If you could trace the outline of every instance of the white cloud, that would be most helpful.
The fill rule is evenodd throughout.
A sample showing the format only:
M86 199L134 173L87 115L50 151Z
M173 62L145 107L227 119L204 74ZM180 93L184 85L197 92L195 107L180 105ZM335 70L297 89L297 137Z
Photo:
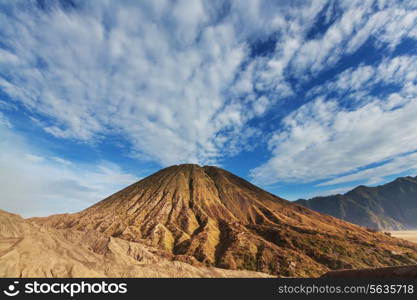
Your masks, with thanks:
M0 127L3 126L10 128L12 127L12 125L8 118L1 112L0 113Z
M138 180L136 176L125 172L116 165L109 162L102 161L97 164L75 164L58 157L50 157L32 153L36 151L30 147L24 139L5 127L0 127L0 173L0 189L2 193L0 200L1 209L21 214L26 217L35 216L43 216L55 213L75 212L85 208L126 186Z
M318 2L290 5L284 2L252 1L233 2L228 9L226 3L207 1L176 1L123 2L78 3L78 9L64 10L57 6L45 12L21 0L9 5L8 12L1 15L0 26L5 47L0 54L3 71L0 86L9 96L22 103L29 109L49 118L42 122L45 131L57 137L87 141L103 139L109 133L121 134L132 144L137 156L147 157L164 165L187 161L204 163L213 162L230 152L232 145L245 142L243 132L248 120L265 112L276 101L294 94L285 76L287 66L309 68L310 63L302 60L309 55L319 63L330 53L336 52L338 30L350 34L354 18L361 18L357 11L366 11L368 7L355 6L355 10L348 8L339 25L332 26L322 39L304 43L304 36L326 3ZM253 59L253 69L246 84L239 85L249 93L249 97L241 97L241 89L232 87L240 82L241 63L250 60L249 43L269 38L272 33L280 35L275 51L270 57ZM254 87L277 95L266 102L252 91ZM317 44L330 45L312 53L309 45ZM289 64L295 56L297 63Z
M69 161L55 156L56 157L52 157L51 159L61 164L66 165L72 165L72 162Z
M35 163L44 161L44 157L38 156L39 155L28 154L24 154L23 156L23 160L24 159L31 163Z
M337 76L337 80L321 87L320 91L331 90L339 93L346 92L352 92L360 90L368 90L378 84L394 84L402 86L408 83L413 83L417 75L417 56L404 55L391 58L385 58L378 66L362 65L357 68L349 68Z
M379 183L384 181L384 177L391 175L398 175L404 172L417 173L417 153L413 153L400 156L396 157L380 166L360 171L349 175L343 176L318 184L318 186L325 186L342 183L356 181L364 181L368 184L372 184Z
M381 60L379 65L360 65L355 68L350 68L339 74L335 79L314 88L306 94L308 98L316 97L314 101L309 102L285 118L282 123L283 128L274 134L269 142L269 146L272 151L272 159L250 172L252 176L258 183L274 183L280 181L296 181L311 182L331 178L318 186L337 184L359 180L372 184L381 182L386 176L399 174L406 171L412 172L416 169L415 154L406 154L417 150L417 120L415 116L417 112L417 56L405 55ZM391 85L397 86L396 91L385 94L385 87ZM375 94L374 89L381 91L381 95ZM383 164L379 167L369 166L372 164Z
M384 9L366 18L357 31L349 41L346 46L347 53L354 53L369 37L373 37L383 44L387 45L392 49L396 47L404 37L408 37L413 38L412 30L414 29L417 23L417 14L416 7L412 5L408 6L406 3L403 7L395 5Z
M256 115L262 115L266 110L269 105L270 101L266 96L260 96L255 102L254 107L254 111Z
M405 168L398 164L398 156L417 150L417 118L417 93L411 96L405 92L404 95L398 94L392 94L384 100L375 100L350 110L342 107L334 100L324 100L320 98L305 105L284 119L282 130L274 134L269 143L273 156L269 161L259 167L252 170L251 174L257 182L261 182L265 184L281 181L300 182L310 182L335 176L339 176L349 172L354 172L373 163L379 163L392 158L398 174ZM375 169L375 172L381 171L380 176L385 176L395 172L385 168ZM414 168L413 162L409 160L409 169ZM331 181L331 183L346 182L351 180ZM364 173L359 173L360 178L365 178ZM413 158L405 156L401 161ZM345 178L353 178L354 175Z
M395 92L390 96L398 101L416 95L415 88L415 78L417 78L417 56L403 55L392 58L386 58L381 61L379 65L366 65L362 64L355 68L349 68L337 75L335 79L321 85L316 86L307 92L307 98L314 98L319 96L323 96L327 97L329 94L333 93L332 97L338 98L339 102L343 102L351 107L355 107L371 101L377 100L375 94L386 92L386 86L393 85L402 92L404 97L396 97ZM394 105L400 105L400 102L390 101Z
M386 2L354 1L336 2L328 6L325 1L300 2L272 1L234 1L230 3L219 1L131 1L77 2L77 9L62 9L57 5L47 10L37 10L35 2L15 1L5 4L7 10L0 12L1 47L0 52L0 89L26 108L32 119L48 133L57 137L92 142L100 141L113 134L123 137L132 147L132 155L164 165L184 162L217 163L225 156L236 154L258 130L247 125L252 118L261 117L278 101L295 95L297 89L290 82L290 76L308 80L316 73L335 65L344 55L354 52L372 36L383 44L396 45L405 37L415 38L416 12L412 2L399 4ZM326 20L337 19L325 31L312 38L306 36L325 7ZM275 47L263 56L251 57L251 45L268 40L272 35L276 38ZM362 72L350 84L356 88L366 80L371 80L371 73ZM317 124L315 130L323 132L322 124ZM378 6L378 13L372 10Z
M370 12L372 3L368 1L357 6L358 2L353 1L350 5L348 4L343 14L338 21L334 24L324 33L323 37L307 41L303 44L293 59L292 63L295 73L299 76L306 72L310 72L315 73L330 65L332 65L339 60L344 52L343 47L347 40L353 36L355 32L366 22L366 14Z
M182 162L212 163L229 151L229 146L239 139L250 113L246 113L246 105L224 98L223 93L232 83L247 52L245 41L238 40L237 28L231 22L213 23L201 1L152 2L127 2L122 5L112 2L97 4L90 3L77 10L66 11L59 8L52 9L46 13L31 7L27 9L11 8L12 14L1 14L0 26L7 49L0 53L5 75L0 82L0 87L8 94L31 110L49 118L45 120L37 120L47 132L57 137L89 141L101 140L109 133L121 134L133 146L134 155L151 159L165 165ZM221 132L223 136L229 131L226 142L216 138ZM258 104L257 113L262 108Z
M326 30L322 37L306 41L300 46L290 63L294 74L299 77L309 78L310 73L315 74L325 69L335 65L344 55L353 53L361 47L369 38L374 37L379 43L375 46L383 46L387 45L393 49L406 37L411 38L415 38L414 30L417 25L417 13L416 6L411 3L403 3L402 5L392 2L381 6L379 11L373 11L375 7L373 1L346 1L339 3L343 12L340 18Z

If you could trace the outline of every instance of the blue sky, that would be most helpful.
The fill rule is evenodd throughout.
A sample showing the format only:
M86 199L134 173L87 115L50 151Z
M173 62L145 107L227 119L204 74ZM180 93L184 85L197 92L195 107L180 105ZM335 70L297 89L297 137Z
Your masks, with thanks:
M169 165L183 163L218 165L288 200L344 192L359 184L376 185L404 175L417 175L417 6L415 1L162 1L0 1L0 170L1 208L28 216L78 211L131 183Z

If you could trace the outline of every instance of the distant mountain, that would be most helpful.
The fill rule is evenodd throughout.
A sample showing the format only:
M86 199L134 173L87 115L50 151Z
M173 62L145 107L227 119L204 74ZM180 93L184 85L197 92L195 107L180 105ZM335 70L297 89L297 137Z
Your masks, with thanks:
M97 232L118 241L125 241L159 249L175 260L186 262L194 266L204 266L235 270L250 270L278 276L303 277L315 277L334 269L344 269L391 266L417 263L417 245L413 243L391 237L311 210L271 194L257 187L237 176L217 167L185 164L166 168L120 191L98 203L78 213L61 215L32 219L33 223L49 229L80 232Z
M417 229L417 177L401 177L389 183L380 186L374 187L359 186L347 193L321 197L316 197L309 200L301 199L294 202L319 212L339 218L352 223L378 230Z

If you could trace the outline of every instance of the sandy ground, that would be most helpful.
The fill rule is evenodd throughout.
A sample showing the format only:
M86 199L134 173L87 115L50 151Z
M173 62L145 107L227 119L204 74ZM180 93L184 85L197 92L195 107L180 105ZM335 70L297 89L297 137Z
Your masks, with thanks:
M404 239L417 243L417 230L404 230L402 231L390 231L392 236L395 237Z

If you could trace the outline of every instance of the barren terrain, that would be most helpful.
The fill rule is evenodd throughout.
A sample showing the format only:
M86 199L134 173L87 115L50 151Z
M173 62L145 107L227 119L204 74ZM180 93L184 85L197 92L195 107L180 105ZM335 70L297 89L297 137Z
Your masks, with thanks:
M386 234L348 223L330 216L324 215L271 194L237 176L217 167L192 165L188 164L168 167L118 192L104 200L78 213L51 216L46 218L35 218L30 220L43 228L69 229L81 232L98 232L104 236L123 241L143 244L167 253L175 260L180 260L197 267L204 266L235 270L244 270L261 272L281 277L317 277L330 270L345 269L370 268L417 264L417 244L394 238Z
M394 237L395 237L407 240L412 242L417 243L417 230L403 230L401 231L390 231L391 235Z
M177 277L269 277L269 275L256 272L227 270L202 266L193 266L182 261L174 260L172 256L140 243L126 241L118 238L110 237L96 231L89 231L85 232L68 229L43 228L16 215L0 210L0 277L166 277L170 278Z

